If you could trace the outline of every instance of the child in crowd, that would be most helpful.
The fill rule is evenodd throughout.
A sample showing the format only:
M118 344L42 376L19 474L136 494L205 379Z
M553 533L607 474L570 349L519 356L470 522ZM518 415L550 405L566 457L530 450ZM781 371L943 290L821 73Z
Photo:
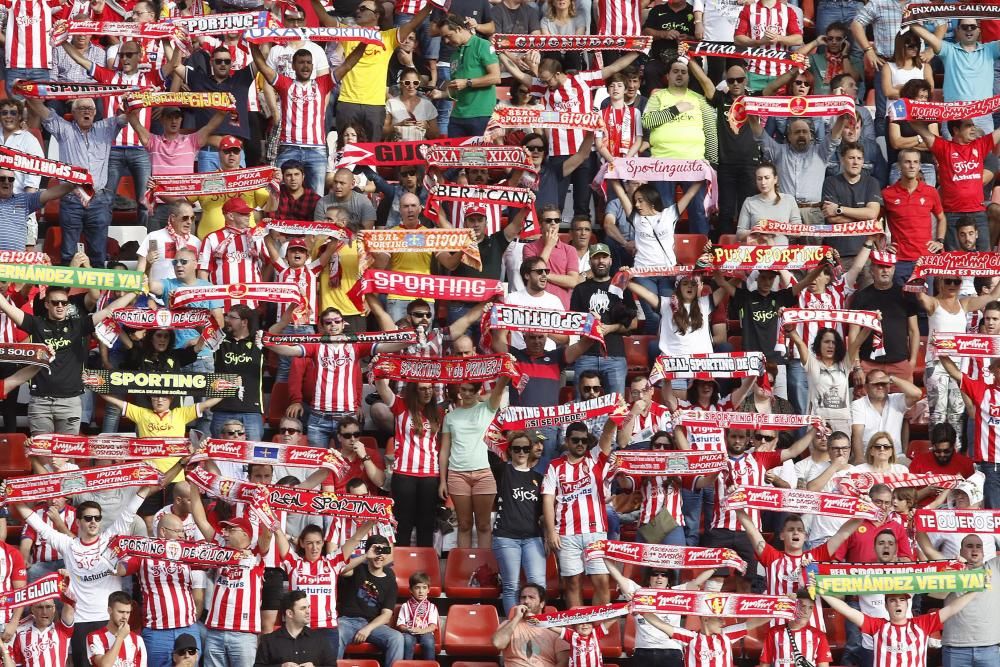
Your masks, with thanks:
M553 627L547 628L558 634L560 638L569 643L571 650L569 662L569 667L603 667L603 659L599 642L601 638L608 635L610 627L618 623L618 618L596 623L585 622L569 627Z
M438 611L434 604L429 600L430 578L425 572L416 572L409 577L409 584L411 596L400 608L395 628L403 634L404 642L404 659L414 659L414 646L418 643L422 647L421 660L435 660L435 632L439 623Z

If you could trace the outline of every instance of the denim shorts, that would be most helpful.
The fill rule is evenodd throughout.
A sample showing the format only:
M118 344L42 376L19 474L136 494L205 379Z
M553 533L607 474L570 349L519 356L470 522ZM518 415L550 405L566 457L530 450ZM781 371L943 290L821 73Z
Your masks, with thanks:
M577 575L584 572L589 575L598 574L609 574L603 559L584 561L584 551L588 545L596 541L607 540L607 533L600 533L586 533L568 536L560 536L561 547L558 553L558 560L560 575L564 577Z

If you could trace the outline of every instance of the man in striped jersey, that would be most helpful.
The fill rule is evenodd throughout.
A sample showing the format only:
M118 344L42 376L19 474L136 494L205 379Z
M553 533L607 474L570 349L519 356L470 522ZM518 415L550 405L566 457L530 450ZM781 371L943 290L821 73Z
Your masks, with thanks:
M795 619L786 623L772 626L764 640L760 660L760 667L783 667L789 665L800 665L803 658L815 667L827 667L832 660L829 644L825 634L810 624L810 619L813 618L818 607L809 596L808 592L803 589L796 593L797 602Z
M62 609L57 622L56 617L56 604L54 600L45 600L31 605L30 609L31 615L18 627L17 632L10 646L0 641L0 655L3 659L4 667L63 667L66 663L69 653L75 613L74 600L64 596Z
M105 628L96 630L87 636L87 660L92 667L147 667L148 662L145 646L141 637L132 632L129 621L132 609L132 602L129 595L121 591L113 591L108 598L108 609L109 619Z

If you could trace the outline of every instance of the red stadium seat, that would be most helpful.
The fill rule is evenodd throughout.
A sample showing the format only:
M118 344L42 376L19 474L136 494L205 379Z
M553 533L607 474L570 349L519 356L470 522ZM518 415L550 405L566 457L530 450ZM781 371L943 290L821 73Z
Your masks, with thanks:
M499 663L493 662L460 661L452 662L452 667L500 667Z
M484 548L475 549L469 548L454 548L449 552L445 569L444 590L449 598L468 599L495 599L499 597L501 590L499 586L477 586L470 583L473 576L479 568L485 566L493 572L499 572L498 566L492 550Z
M380 667L378 660L368 660L362 659L358 660L344 659L337 660L337 667Z
M693 265L697 259L702 253L706 243L708 242L708 236L701 234L675 234L674 239L674 249L677 265Z
M845 621L844 617L829 607L823 607L824 620L826 627L826 633L835 663L842 657L844 649L846 646L846 636Z
M378 445L377 441L374 437L370 436L359 436L359 440L363 443L366 449L378 449Z
M25 450L26 434L13 432L0 435L0 472L5 476L14 476L31 472L31 468L26 456Z
M576 390L574 386L567 385L560 388L559 393L559 405L563 404L573 402L575 398Z
M289 386L287 382L275 382L272 386L269 400L268 401L268 414L267 418L269 426L273 429L277 429L281 421L290 402L289 391Z
M931 444L929 440L911 439L908 445L906 453L907 458L912 459L921 454L928 453L931 451Z
M500 623L496 608L489 605L452 605L448 611L443 643L445 651L451 656L494 656L499 653L492 643L492 637Z
M637 626L634 615L630 614L626 616L624 631L623 647L624 651L629 657L633 656L635 648Z
M378 655L382 652L376 645L368 642L364 642L362 643L352 643L347 645L345 652L348 655L361 655L363 656ZM361 661L364 662L374 662L378 665L378 661Z
M753 664L757 664L761 653L764 641L770 629L768 625L762 625L749 629L748 634L741 640L742 650L741 652L744 660L749 659Z
M649 357L649 343L657 337L653 335L634 335L624 337L625 350L625 354L627 365L627 372L632 373L637 373L648 374L650 370L652 361Z
M440 667L440 664L435 660L398 660L393 663L394 667Z
M410 595L409 582L409 577L416 572L424 572L431 578L429 597L434 598L440 596L442 591L439 557L434 547L398 547L394 549L392 566L396 577L399 599L405 599Z
M602 656L606 659L618 659L622 654L621 626L620 623L616 623L610 626L607 635L599 639Z

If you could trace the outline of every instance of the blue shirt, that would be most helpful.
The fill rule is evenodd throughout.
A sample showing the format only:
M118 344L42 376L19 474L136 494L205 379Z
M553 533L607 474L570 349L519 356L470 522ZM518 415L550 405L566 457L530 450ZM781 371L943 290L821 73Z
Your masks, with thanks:
M26 193L16 194L7 199L0 199L0 250L9 251L25 251L27 216L41 208L41 192Z
M181 287L198 286L213 286L209 280L197 279L192 285L188 285L175 278L162 279L163 292L162 297L165 303L169 304L170 295ZM186 347L191 341L199 337L200 333L194 329L175 329L175 349ZM215 308L223 308L223 302L215 299L190 303L186 308L191 309L202 309L211 310ZM213 357L213 352L205 346L199 353L199 357Z
M975 101L993 96L993 78L994 62L1000 54L1000 42L979 43L974 51L967 51L954 42L943 41L938 55L946 68L943 86L943 101Z
M120 131L127 123L122 116L116 116L95 122L89 132L83 132L76 123L67 121L55 113L51 111L41 125L59 141L60 160L88 170L92 177L94 190L99 191L106 188L110 151L114 140Z

